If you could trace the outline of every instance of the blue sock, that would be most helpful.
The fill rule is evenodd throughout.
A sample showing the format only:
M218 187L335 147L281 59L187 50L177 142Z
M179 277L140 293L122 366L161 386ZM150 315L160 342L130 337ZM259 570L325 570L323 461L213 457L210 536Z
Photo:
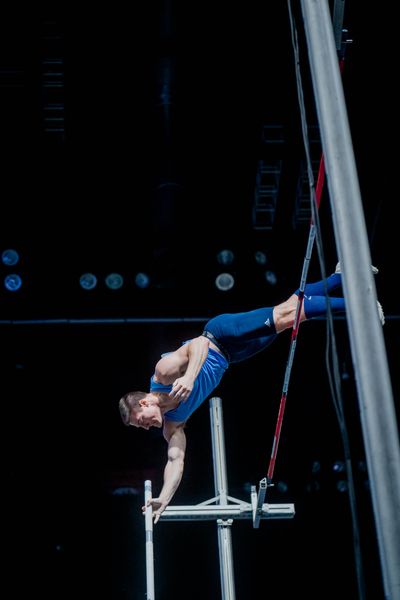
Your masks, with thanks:
M326 278L326 286L323 279L314 283L310 283L306 284L304 292L306 296L325 296L327 290L328 294L341 286L341 273L335 273ZM294 293L297 295L300 293L298 288Z
M307 319L310 319L314 317L326 315L327 313L327 302L329 302L333 314L345 311L345 302L344 298L320 296L305 296L303 301L305 314Z

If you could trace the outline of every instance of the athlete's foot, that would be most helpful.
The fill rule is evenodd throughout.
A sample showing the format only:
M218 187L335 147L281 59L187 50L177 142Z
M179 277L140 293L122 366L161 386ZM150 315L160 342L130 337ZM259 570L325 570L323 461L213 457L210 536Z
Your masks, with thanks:
M379 317L382 325L382 327L385 323L385 318L384 314L383 309L378 300L377 303ZM373 274L375 275L380 271L375 266L371 265L371 269ZM335 273L341 273L340 265L339 261L336 266Z
M380 271L375 266L371 265L371 269L373 274L375 275ZM335 269L335 273L341 273L340 262L338 262Z

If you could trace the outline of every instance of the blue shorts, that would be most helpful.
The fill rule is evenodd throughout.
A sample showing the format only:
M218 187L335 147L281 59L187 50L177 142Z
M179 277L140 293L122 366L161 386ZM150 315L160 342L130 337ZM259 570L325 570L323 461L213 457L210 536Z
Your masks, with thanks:
M216 345L231 363L240 362L254 355L267 347L276 339L277 335L273 319L273 306L240 313L229 313L218 315L207 322L204 328L204 334L207 338L207 332L211 333L215 340Z

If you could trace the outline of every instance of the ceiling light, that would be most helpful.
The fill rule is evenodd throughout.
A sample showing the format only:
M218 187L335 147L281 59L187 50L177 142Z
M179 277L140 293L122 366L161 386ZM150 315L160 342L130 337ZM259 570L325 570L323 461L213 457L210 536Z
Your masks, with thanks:
M22 284L22 280L20 276L17 274L10 274L5 277L4 281L4 285L7 290L11 292L13 292L17 291L21 288Z
M257 264L261 265L265 265L267 262L267 256L265 252L259 250L255 252L254 257Z
M13 266L18 263L19 259L19 255L17 251L13 249L7 249L2 252L2 261L4 265L9 266Z
M220 251L219 251L217 255L217 260L219 264L225 265L229 265L233 263L234 259L234 253L229 249L224 249Z
M345 471L345 465L343 461L336 461L333 465L333 471L339 473L341 473Z
M135 278L135 282L136 286L142 289L148 288L150 283L150 279L147 274L143 272L140 272L136 274Z
M276 273L270 270L266 270L268 271L265 271L265 278L268 284L272 286L275 286L277 283L277 278Z
M337 490L342 493L347 492L348 490L348 482L345 480L338 480L336 484Z
M217 288L221 291L227 291L233 288L233 287L235 283L234 277L229 273L221 273L216 277L215 282L215 284Z
M107 275L105 279L105 284L106 282L107 287L113 290L120 289L123 285L124 281L122 276L118 273L112 273L108 275Z
M97 278L94 274L90 273L84 273L80 278L80 286L85 290L91 290L95 288L97 284Z

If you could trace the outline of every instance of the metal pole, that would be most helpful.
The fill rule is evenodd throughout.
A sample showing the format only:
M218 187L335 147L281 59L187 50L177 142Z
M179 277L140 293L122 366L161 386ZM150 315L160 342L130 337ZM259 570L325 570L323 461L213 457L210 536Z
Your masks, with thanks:
M342 36L342 32L344 13L344 8L345 0L334 0L333 13L332 19L333 25L333 30L336 48L338 52L341 50Z
M147 501L151 499L152 495L152 485L150 480L145 480L145 494L144 496L146 508L145 515L145 529L146 551L146 570L147 600L155 600L154 581L154 569L153 546L153 523L152 506L147 506Z
M315 98L321 134L331 201L336 242L342 270L348 327L359 401L362 428L369 474L385 594L387 599L400 600L400 453L398 429L382 328L378 317L375 286L371 269L371 261L360 192L333 32L331 18L327 0L301 0Z
M244 502L228 497L235 502L226 505L220 504L206 504L204 503L196 505L175 505L167 507L161 516L161 521L205 520L214 520L218 519L233 520L239 520L252 519L254 522L255 514L260 511L260 519L289 519L294 517L295 511L293 503L279 504L264 504L259 510L257 507L257 493L254 485L254 490L251 494L252 503ZM217 499L213 498L212 503Z
M226 461L223 424L222 403L220 398L216 397L210 399L210 410L211 430L214 473L215 493L219 504L226 505L228 500L228 489L226 467ZM220 566L221 587L222 593L222 600L235 600L235 591L232 549L231 531L232 519L225 520L217 519Z
M262 509L264 502L266 494L267 486L267 478L263 478L259 483L259 489L258 494L255 501L253 509L253 527L258 529L262 513ZM253 500L253 494L252 497Z

